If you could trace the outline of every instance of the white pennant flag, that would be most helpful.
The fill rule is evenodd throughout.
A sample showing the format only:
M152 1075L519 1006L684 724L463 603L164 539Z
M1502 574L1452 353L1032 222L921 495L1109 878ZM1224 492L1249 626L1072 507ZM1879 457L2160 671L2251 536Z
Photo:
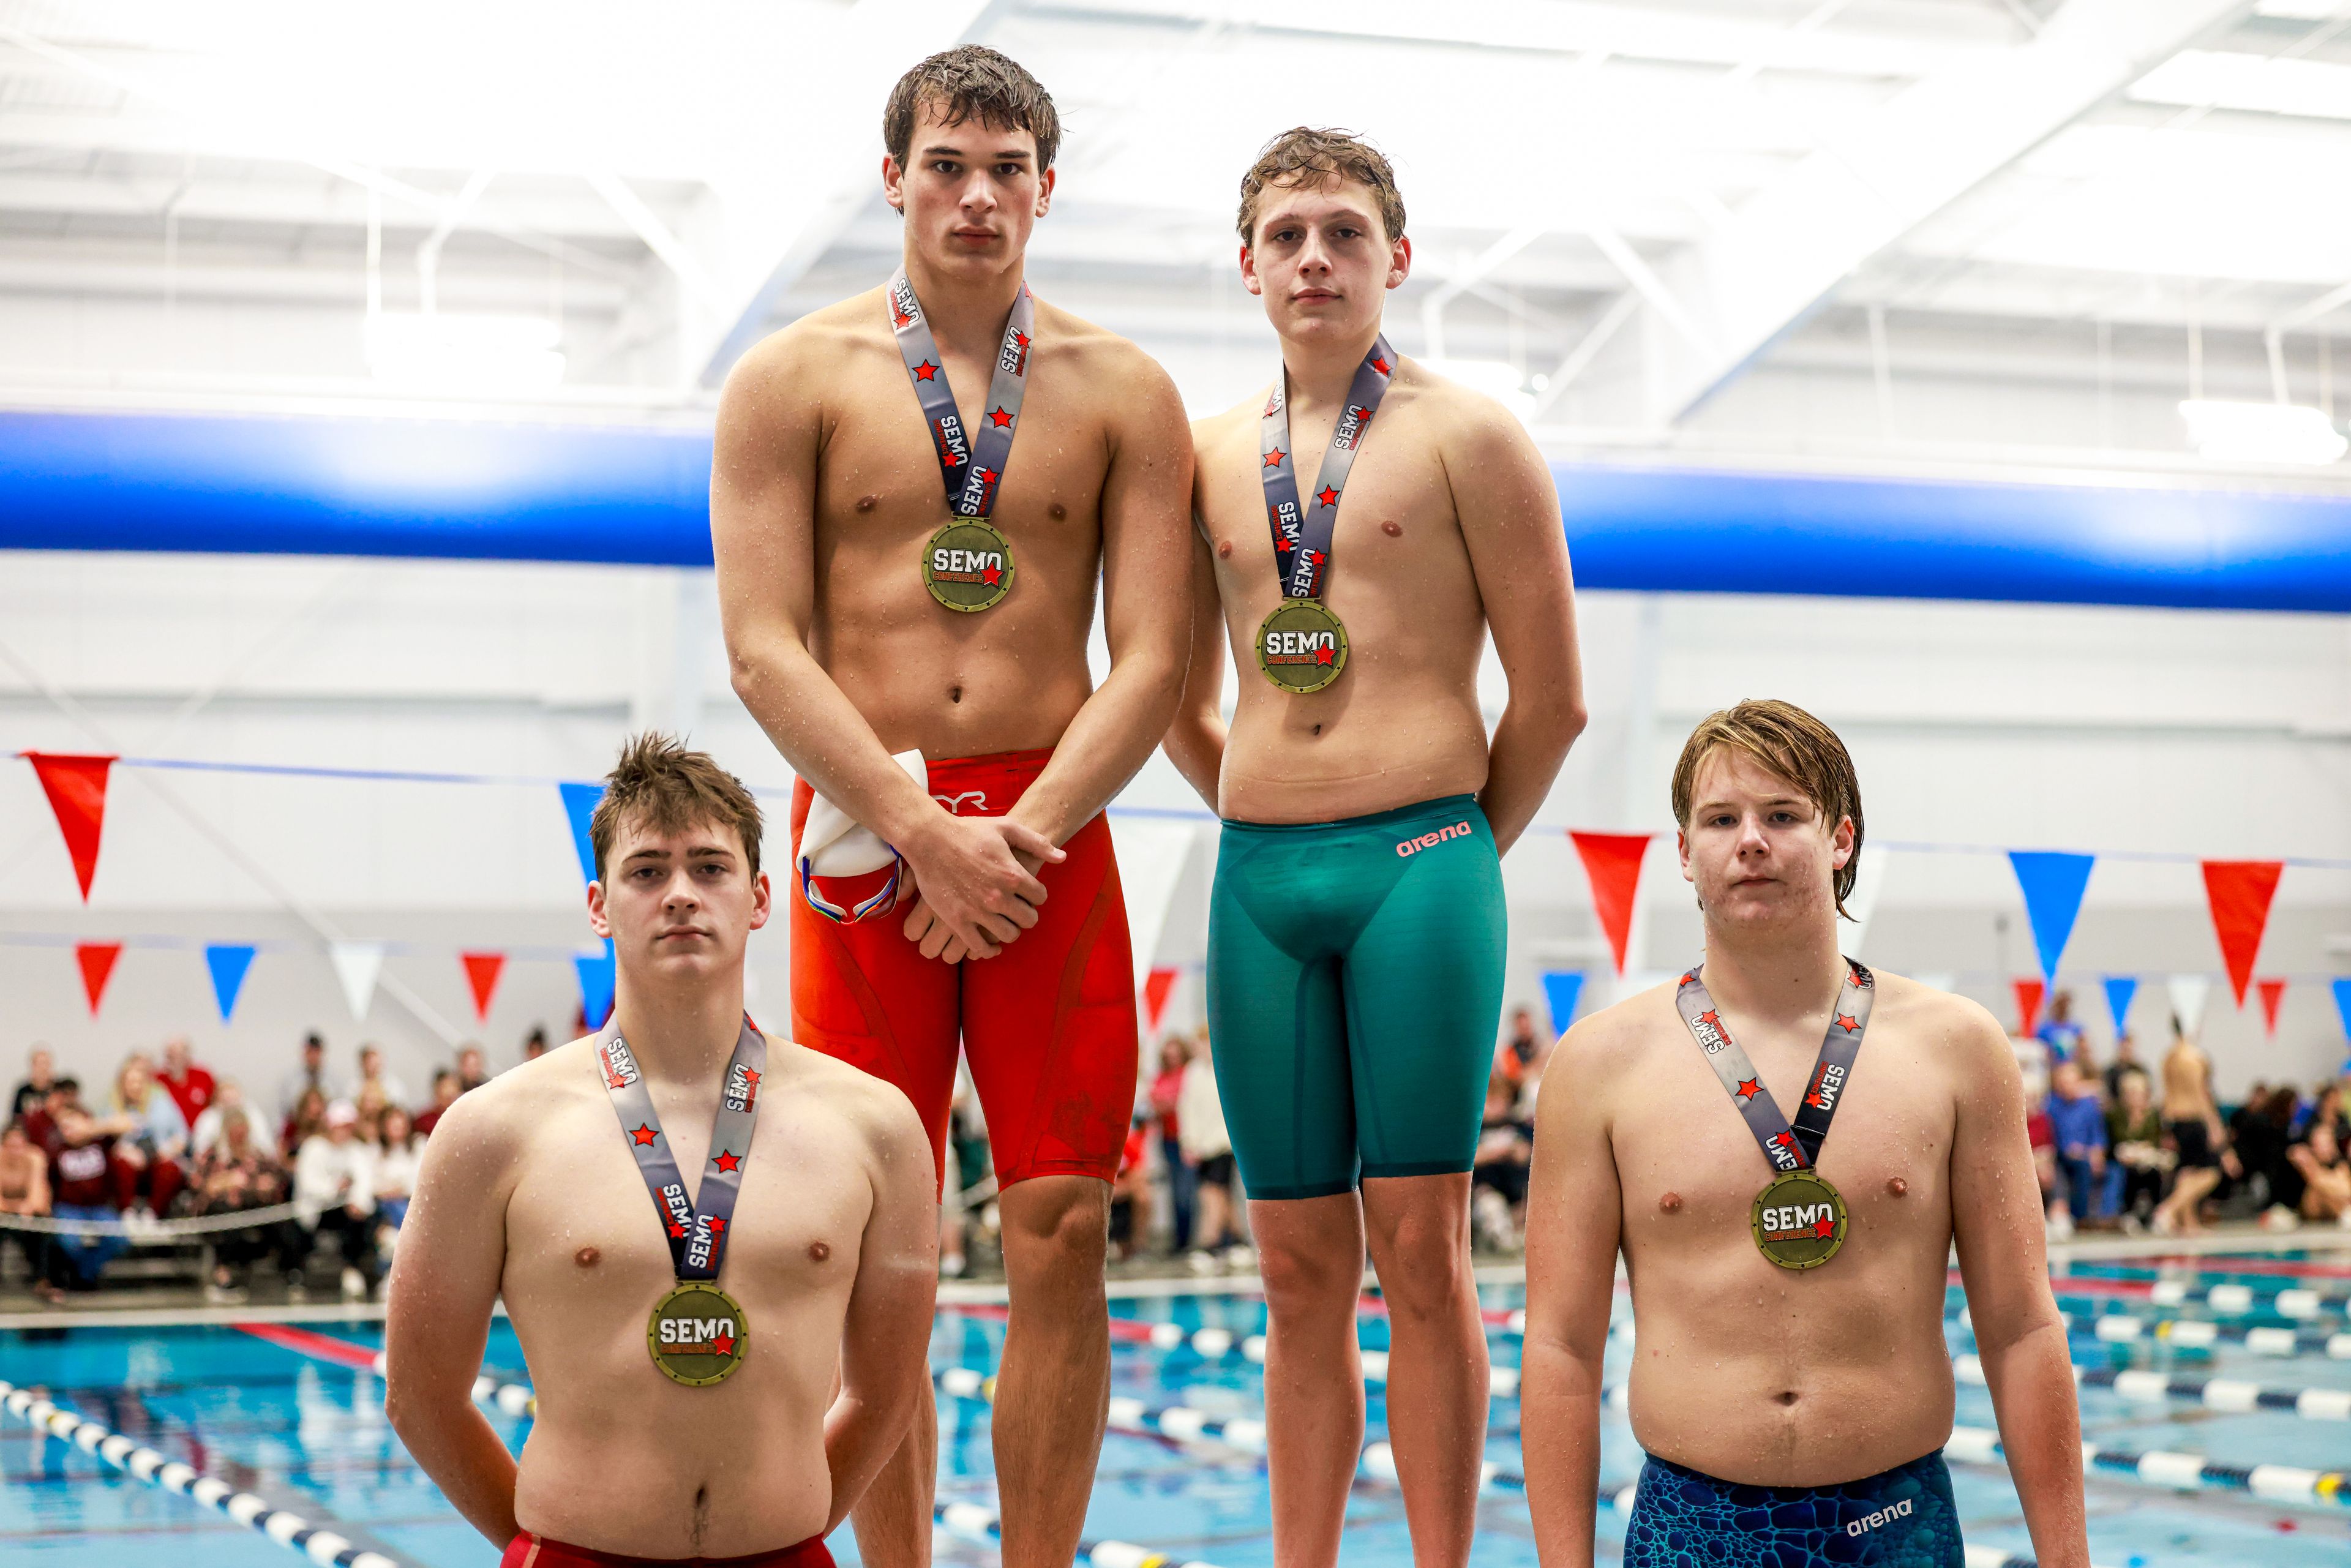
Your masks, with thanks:
M362 1022L368 1015L385 954L384 945L374 943L338 942L330 945L330 956L354 1020Z
M1866 845L1858 852L1855 887L1843 902L1849 919L1838 925L1841 949L1846 957L1862 959L1864 943L1886 875L1888 854L1883 848Z
M2168 977L2168 988L2172 1009L2185 1033L2192 1038L2199 1029L2210 990L2210 978L2206 975L2179 974Z
M1112 833L1129 924L1134 988L1139 992L1155 963L1170 909L1200 838L1200 824L1193 821L1143 817L1123 812L1111 818Z

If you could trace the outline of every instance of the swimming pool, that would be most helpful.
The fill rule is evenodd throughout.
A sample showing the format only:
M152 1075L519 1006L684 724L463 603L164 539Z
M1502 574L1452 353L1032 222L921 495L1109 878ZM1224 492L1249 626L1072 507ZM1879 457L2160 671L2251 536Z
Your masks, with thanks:
M2080 1367L2085 1437L2107 1455L2087 1483L2093 1561L2108 1568L2181 1563L2340 1568L2351 1559L2351 1493L2299 1483L2294 1471L2351 1471L2351 1265L2302 1253L2074 1260L2058 1276ZM319 1321L270 1339L225 1322L11 1330L0 1334L0 1378L341 1540L418 1568L488 1568L498 1555L461 1521L407 1457L382 1415L381 1383L363 1365L382 1341L378 1322ZM1222 1568L1271 1568L1267 1484L1253 1423L1262 1414L1261 1378L1244 1346L1264 1325L1259 1299L1189 1291L1114 1301L1113 1412L1089 1515L1088 1534ZM18 1409L0 1418L0 1559L59 1568L163 1562L190 1568L289 1568L304 1556L191 1496L136 1479L89 1446L36 1431ZM966 1531L996 1502L985 1398L942 1392L939 1496ZM1482 1503L1476 1563L1504 1568L1536 1563L1525 1500L1510 1480L1520 1469L1515 1397L1495 1397L1487 1458L1498 1475ZM1970 1546L1989 1562L2031 1551L2013 1490L1998 1461L1952 1465ZM1352 1500L1346 1562L1384 1568L1411 1563L1400 1494L1367 1478ZM993 1370L1002 1343L1000 1308L943 1306L931 1342L934 1369ZM2149 1451L2203 1455L2210 1482L2241 1487L2256 1465L2270 1497L2160 1487L2123 1469L2188 1480L2176 1459L2136 1460ZM1520 1348L1506 1318L1522 1298L1514 1284L1486 1288L1499 1384L1510 1385ZM1621 1411L1604 1421L1603 1486L1629 1484L1641 1460ZM937 1560L975 1565L996 1560L984 1537L941 1533ZM487 1371L518 1380L524 1364L503 1322L491 1335ZM1963 1429L1992 1427L1989 1396L1962 1378L1957 1417ZM490 1417L511 1446L521 1444L529 1417L489 1403ZM1953 1291L1947 1330L1955 1356L1973 1350ZM2180 1322L2216 1323L2211 1345L2183 1344ZM1603 1511L1603 1557L1621 1542L1622 1515ZM1630 1362L1631 1345L1620 1338L1609 1352L1612 1383ZM1374 1437L1384 1434L1384 1405L1374 1385L1368 1412ZM1384 1320L1365 1314L1364 1344L1385 1344ZM846 1529L832 1543L844 1563L856 1558Z

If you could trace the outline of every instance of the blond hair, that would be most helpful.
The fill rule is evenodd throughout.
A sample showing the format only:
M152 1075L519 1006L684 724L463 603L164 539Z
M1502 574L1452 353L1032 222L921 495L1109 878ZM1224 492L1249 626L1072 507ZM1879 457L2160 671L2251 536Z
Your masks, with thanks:
M1850 919L1844 904L1855 888L1865 818L1855 768L1844 744L1826 724L1794 705L1774 699L1748 699L1708 716L1694 728L1677 763L1671 781L1672 810L1678 827L1688 830L1698 768L1718 748L1729 747L1746 754L1772 773L1794 785L1822 813L1832 832L1838 820L1849 817L1853 824L1853 852L1833 876L1836 913Z

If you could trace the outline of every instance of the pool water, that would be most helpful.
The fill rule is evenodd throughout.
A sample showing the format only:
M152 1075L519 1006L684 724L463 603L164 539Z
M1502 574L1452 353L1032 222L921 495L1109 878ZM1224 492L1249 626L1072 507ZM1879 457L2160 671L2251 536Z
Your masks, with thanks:
M405 1453L382 1414L381 1382L369 1373L218 1324L20 1330L0 1333L0 1381L39 1389L59 1405L393 1560L427 1568L490 1568L499 1554L460 1520ZM139 1480L72 1443L37 1433L16 1414L0 1417L0 1562L66 1568L166 1562L177 1568L290 1568L301 1556L195 1501ZM1262 1458L1210 1442L1179 1442L1132 1427L1114 1427L1103 1446L1086 1533L1224 1568L1272 1568L1267 1481ZM2309 1507L2210 1491L2184 1493L2095 1471L2087 1483L2093 1563L2110 1568L2179 1563L2341 1568L2351 1562L2351 1496ZM2219 1411L2177 1399L2152 1405L2090 1386L2082 1391L2085 1437L2104 1450L2191 1450L2221 1464L2351 1470L2351 1421L2306 1419L2289 1410ZM2190 1351L2157 1339L2120 1344L2097 1337L2084 1302L2071 1300L2074 1360L2085 1367L2146 1367L2182 1378L2236 1377L2271 1388L2351 1389L2351 1359L2255 1354L2237 1343ZM1151 1346L1128 1328L1113 1351L1113 1394L1234 1417L1262 1416L1261 1371L1245 1359ZM2262 1310L2292 1286L2351 1295L2351 1269L2276 1254L2164 1262L2163 1278L2251 1286L2256 1323L2292 1321ZM941 1396L940 1500L996 1505L986 1404ZM1954 1487L1970 1546L2030 1554L2017 1499L2003 1468L1954 1463ZM1346 1563L1402 1568L1412 1562L1399 1493L1366 1480L1353 1493ZM1117 1301L1113 1310L1126 1320L1261 1333L1263 1303L1249 1296L1201 1294ZM2196 1305L2154 1306L2143 1292L2158 1275L2155 1260L2071 1264L2059 1280L2100 1294L2094 1305L2155 1317L2217 1316ZM993 1370L1002 1343L1001 1309L941 1308L932 1341L933 1366ZM1474 1563L1502 1568L1537 1562L1524 1495L1502 1485L1483 1499ZM1623 1415L1604 1416L1603 1487L1629 1484L1642 1459ZM1520 1470L1515 1398L1495 1399L1486 1456L1503 1472ZM517 1380L525 1374L517 1345L501 1322L491 1337L487 1370ZM942 1534L935 1553L942 1563L993 1563L992 1545ZM1961 1425L1994 1425L1986 1391L1962 1382L1957 1416ZM313 1326L367 1351L381 1347L381 1326L360 1322ZM1624 1520L1604 1510L1599 1547L1604 1560L1618 1552ZM2304 1330L2342 1331L2346 1301L2331 1299ZM489 1410L508 1445L519 1448L529 1421ZM1516 1366L1518 1340L1499 1330L1491 1339L1496 1366ZM1368 1398L1372 1437L1384 1435L1384 1404L1375 1385ZM1621 1380L1632 1351L1620 1341L1610 1349L1609 1382ZM1494 1310L1520 1304L1515 1286L1483 1292ZM1384 1346L1384 1321L1365 1316L1365 1346ZM1974 1347L1956 1318L1947 1327L1955 1355ZM857 1559L846 1529L831 1543L844 1564Z

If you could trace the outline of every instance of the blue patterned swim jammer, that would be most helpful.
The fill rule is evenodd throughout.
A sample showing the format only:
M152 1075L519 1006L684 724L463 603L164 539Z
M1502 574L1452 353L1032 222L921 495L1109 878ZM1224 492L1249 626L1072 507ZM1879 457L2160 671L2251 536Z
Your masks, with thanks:
M1812 1488L1748 1486L1722 1480L1651 1456L1640 1474L1623 1558L1625 1568L1811 1568L1823 1564L1891 1568L1963 1568L1964 1556L1949 1474L1939 1450L1879 1475L1849 1483Z

